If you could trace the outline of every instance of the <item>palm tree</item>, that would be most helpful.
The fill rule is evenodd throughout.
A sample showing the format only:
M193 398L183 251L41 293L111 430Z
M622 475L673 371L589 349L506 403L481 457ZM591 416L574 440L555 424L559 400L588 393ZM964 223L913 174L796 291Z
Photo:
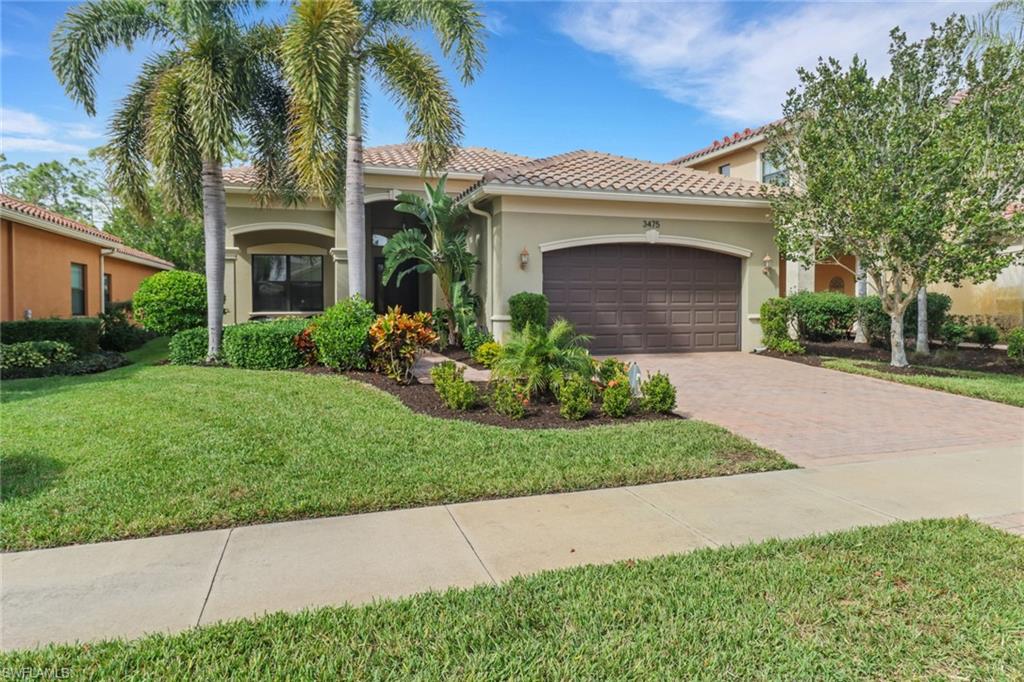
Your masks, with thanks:
M343 194L345 203L349 290L350 295L364 295L365 281L364 169L362 157L365 79L372 74L406 113L409 138L420 145L420 170L424 173L441 169L462 137L462 122L455 98L437 62L404 33L423 28L432 28L444 56L457 62L463 84L471 82L483 64L482 19L472 0L298 0L283 39L281 56L293 96L292 109L291 153L296 174L302 185L337 203Z
M137 41L149 39L167 48L148 59L111 120L106 156L113 192L145 217L151 172L170 209L193 214L201 210L203 216L208 310L208 359L218 356L223 323L225 235L225 197L221 166L245 131L259 172L259 194L265 198L275 189L287 198L295 195L286 156L287 95L275 57L281 30L258 23L242 25L243 15L261 0L92 0L70 9L54 31L50 64L69 97L81 104L89 115L95 115L95 83L101 53L116 46L131 50Z
M453 284L470 279L477 264L477 259L468 249L465 219L466 207L455 202L454 198L445 193L447 175L443 175L435 187L424 182L425 198L411 193L401 193L394 210L415 216L429 230L429 235L416 228L403 230L394 235L383 248L385 259L382 282L386 283L397 273L397 285L408 273L432 273L437 279L443 307L449 313L446 320L449 330L449 338L453 339L456 331L453 310L454 297ZM410 260L415 263L402 270L398 269Z
M1000 0L988 8L985 12L971 19L970 25L975 49L980 52L987 47L1014 43L1018 44L1024 44L1024 0Z

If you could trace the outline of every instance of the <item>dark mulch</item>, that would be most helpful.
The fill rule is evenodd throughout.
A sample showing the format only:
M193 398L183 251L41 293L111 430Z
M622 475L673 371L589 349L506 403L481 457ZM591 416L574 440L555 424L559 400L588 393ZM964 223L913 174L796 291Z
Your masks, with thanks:
M942 372L927 371L929 367L967 370L1024 376L1024 367L1010 361L1005 350L973 348L961 348L955 351L942 348L933 348L930 355L922 357L912 354L912 343L908 348L909 368L889 368L893 373L938 375ZM762 354L814 366L821 366L821 357L835 357L889 363L890 349L855 343L849 339L831 343L805 343L806 355L784 355L769 350Z
M558 403L542 402L532 404L528 407L526 416L520 420L514 420L492 411L487 404L489 389L487 383L475 382L482 400L481 405L471 410L463 412L451 410L442 403L432 385L416 383L407 386L398 384L382 374L360 371L335 372L325 367L308 367L301 371L316 374L338 374L376 387L395 396L413 411L439 418L456 419L509 428L527 429L550 428L585 428L597 426L625 424L646 421L658 421L684 419L676 414L660 414L640 413L619 419L613 419L602 414L597 403L589 416L579 421L569 421L560 416Z
M450 346L437 352L454 361L460 362L473 368L483 370L488 368L477 362L469 352L461 348Z

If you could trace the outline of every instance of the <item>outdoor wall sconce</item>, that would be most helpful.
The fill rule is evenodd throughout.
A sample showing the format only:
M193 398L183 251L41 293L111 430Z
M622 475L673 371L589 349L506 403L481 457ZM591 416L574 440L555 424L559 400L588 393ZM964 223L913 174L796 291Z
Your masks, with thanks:
M771 254L766 254L762 261L762 273L767 276L771 274L773 260L770 255Z
M525 247L519 254L520 266L521 269L525 270L529 261L529 253Z

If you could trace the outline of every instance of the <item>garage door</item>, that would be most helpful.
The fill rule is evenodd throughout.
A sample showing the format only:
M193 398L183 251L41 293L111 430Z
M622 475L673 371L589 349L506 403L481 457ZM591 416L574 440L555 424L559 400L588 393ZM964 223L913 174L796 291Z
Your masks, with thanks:
M686 247L642 244L610 244L587 246L547 252L543 256L543 292L549 298L551 318L563 317L574 323L578 331L592 336L591 351L598 354L640 352L717 351L739 350L740 258L719 253Z

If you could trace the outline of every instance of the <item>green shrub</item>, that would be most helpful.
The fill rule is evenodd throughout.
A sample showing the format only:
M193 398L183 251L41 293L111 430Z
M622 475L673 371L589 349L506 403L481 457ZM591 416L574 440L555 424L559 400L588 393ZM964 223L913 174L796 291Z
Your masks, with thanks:
M592 374L600 391L603 390L609 382L616 379L621 375L628 376L629 368L627 364L613 357L611 357L599 362L593 360L593 370Z
M607 415L614 418L622 418L629 414L633 405L633 397L628 377L623 374L608 383L602 394L602 411Z
M891 318L882 307L881 299L877 296L865 296L857 299L858 317L866 338L872 345L888 347L890 343ZM946 320L951 301L945 294L930 292L927 296L928 332L931 339L938 339L942 337L942 327ZM909 304L904 316L904 337L915 337L917 329L917 307L916 298Z
M657 372L641 383L641 392L642 396L640 401L641 407L646 412L666 414L670 413L675 409L677 402L677 392L666 374Z
M576 334L572 325L564 319L558 319L549 329L530 324L521 332L512 332L506 342L502 354L492 371L495 376L523 383L531 397L554 392L565 379L575 374L588 378L592 375L592 359L583 344L589 341L589 337Z
M514 332L522 332L529 323L540 328L546 328L548 323L549 305L547 297L542 294L527 292L520 292L510 297L508 301L511 320L511 327Z
M477 387L464 379L464 367L460 367L451 361L445 361L433 367L430 372L436 392L443 403L452 410L464 411L476 406L478 399Z
M122 353L114 351L101 351L93 353L84 354L64 365L54 365L52 374L69 375L83 375L101 372L131 364L130 360Z
M940 338L942 326L947 319L952 300L948 295L936 292L927 292L927 331L930 339ZM907 337L915 337L917 333L917 301L916 296L909 304L904 316L904 332Z
M490 397L490 402L493 410L497 413L515 420L523 418L526 412L526 406L529 402L528 394L525 389L513 381L500 379L492 382L492 391Z
M1007 355L1010 360L1018 364L1024 364L1024 327L1018 327L1011 330L1007 333Z
M131 302L109 303L105 312L99 315L100 325L99 345L101 349L121 352L134 350L140 347L148 340L153 337L153 333L146 330L134 324L130 316Z
M181 331L175 334L169 342L169 359L172 365L197 365L204 364L207 356L208 340L207 328L203 326Z
M942 325L941 332L941 337L944 345L951 350L956 350L960 344L967 338L969 330L967 326L953 321L947 321Z
M222 345L222 358L229 366L245 369L260 369L264 370L296 368L302 365L303 359L293 340L306 328L308 322L304 319L279 319L266 322L253 322L225 327Z
M774 343L771 350L786 355L801 355L805 353L806 349L797 341L790 339L783 339Z
M178 332L207 324L207 302L206 279L203 275L192 272L173 270L156 273L148 277L141 282L133 297L133 315L145 328L162 335L172 335Z
M791 315L795 319L800 340L819 342L831 342L845 337L852 327L857 316L857 308L855 299L845 294L833 292L802 292L787 298Z
M354 369L366 369L369 355L369 330L376 316L371 303L357 296L336 303L323 313L316 321L312 336L321 362L326 366L341 370Z
M998 343L1000 335L999 329L991 325L976 325L970 328L970 339L984 348L988 349Z
M474 355L474 360L489 369L493 367L499 359L503 351L503 346L499 343L495 341L489 341L480 345L477 349Z
M475 355L480 346L495 341L490 332L477 326L470 326L462 334L462 343L463 347L471 356Z
M0 369L6 370L13 369L28 369L43 368L55 364L60 364L72 361L77 355L70 344L58 341L27 341L8 344L0 344Z
M89 353L98 351L101 324L99 318L75 318L65 319L51 318L45 319L12 321L0 323L0 339L7 344L34 341L57 341L67 343L78 353Z
M558 396L560 405L559 412L564 419L575 421L580 420L588 415L592 407L592 388L589 382L579 375L574 375L565 381L560 388Z
M792 316L792 310L789 299L780 297L775 297L765 300L762 304L760 310L760 325L762 329L762 342L769 350L780 350L780 346L792 343L789 334L789 329Z

